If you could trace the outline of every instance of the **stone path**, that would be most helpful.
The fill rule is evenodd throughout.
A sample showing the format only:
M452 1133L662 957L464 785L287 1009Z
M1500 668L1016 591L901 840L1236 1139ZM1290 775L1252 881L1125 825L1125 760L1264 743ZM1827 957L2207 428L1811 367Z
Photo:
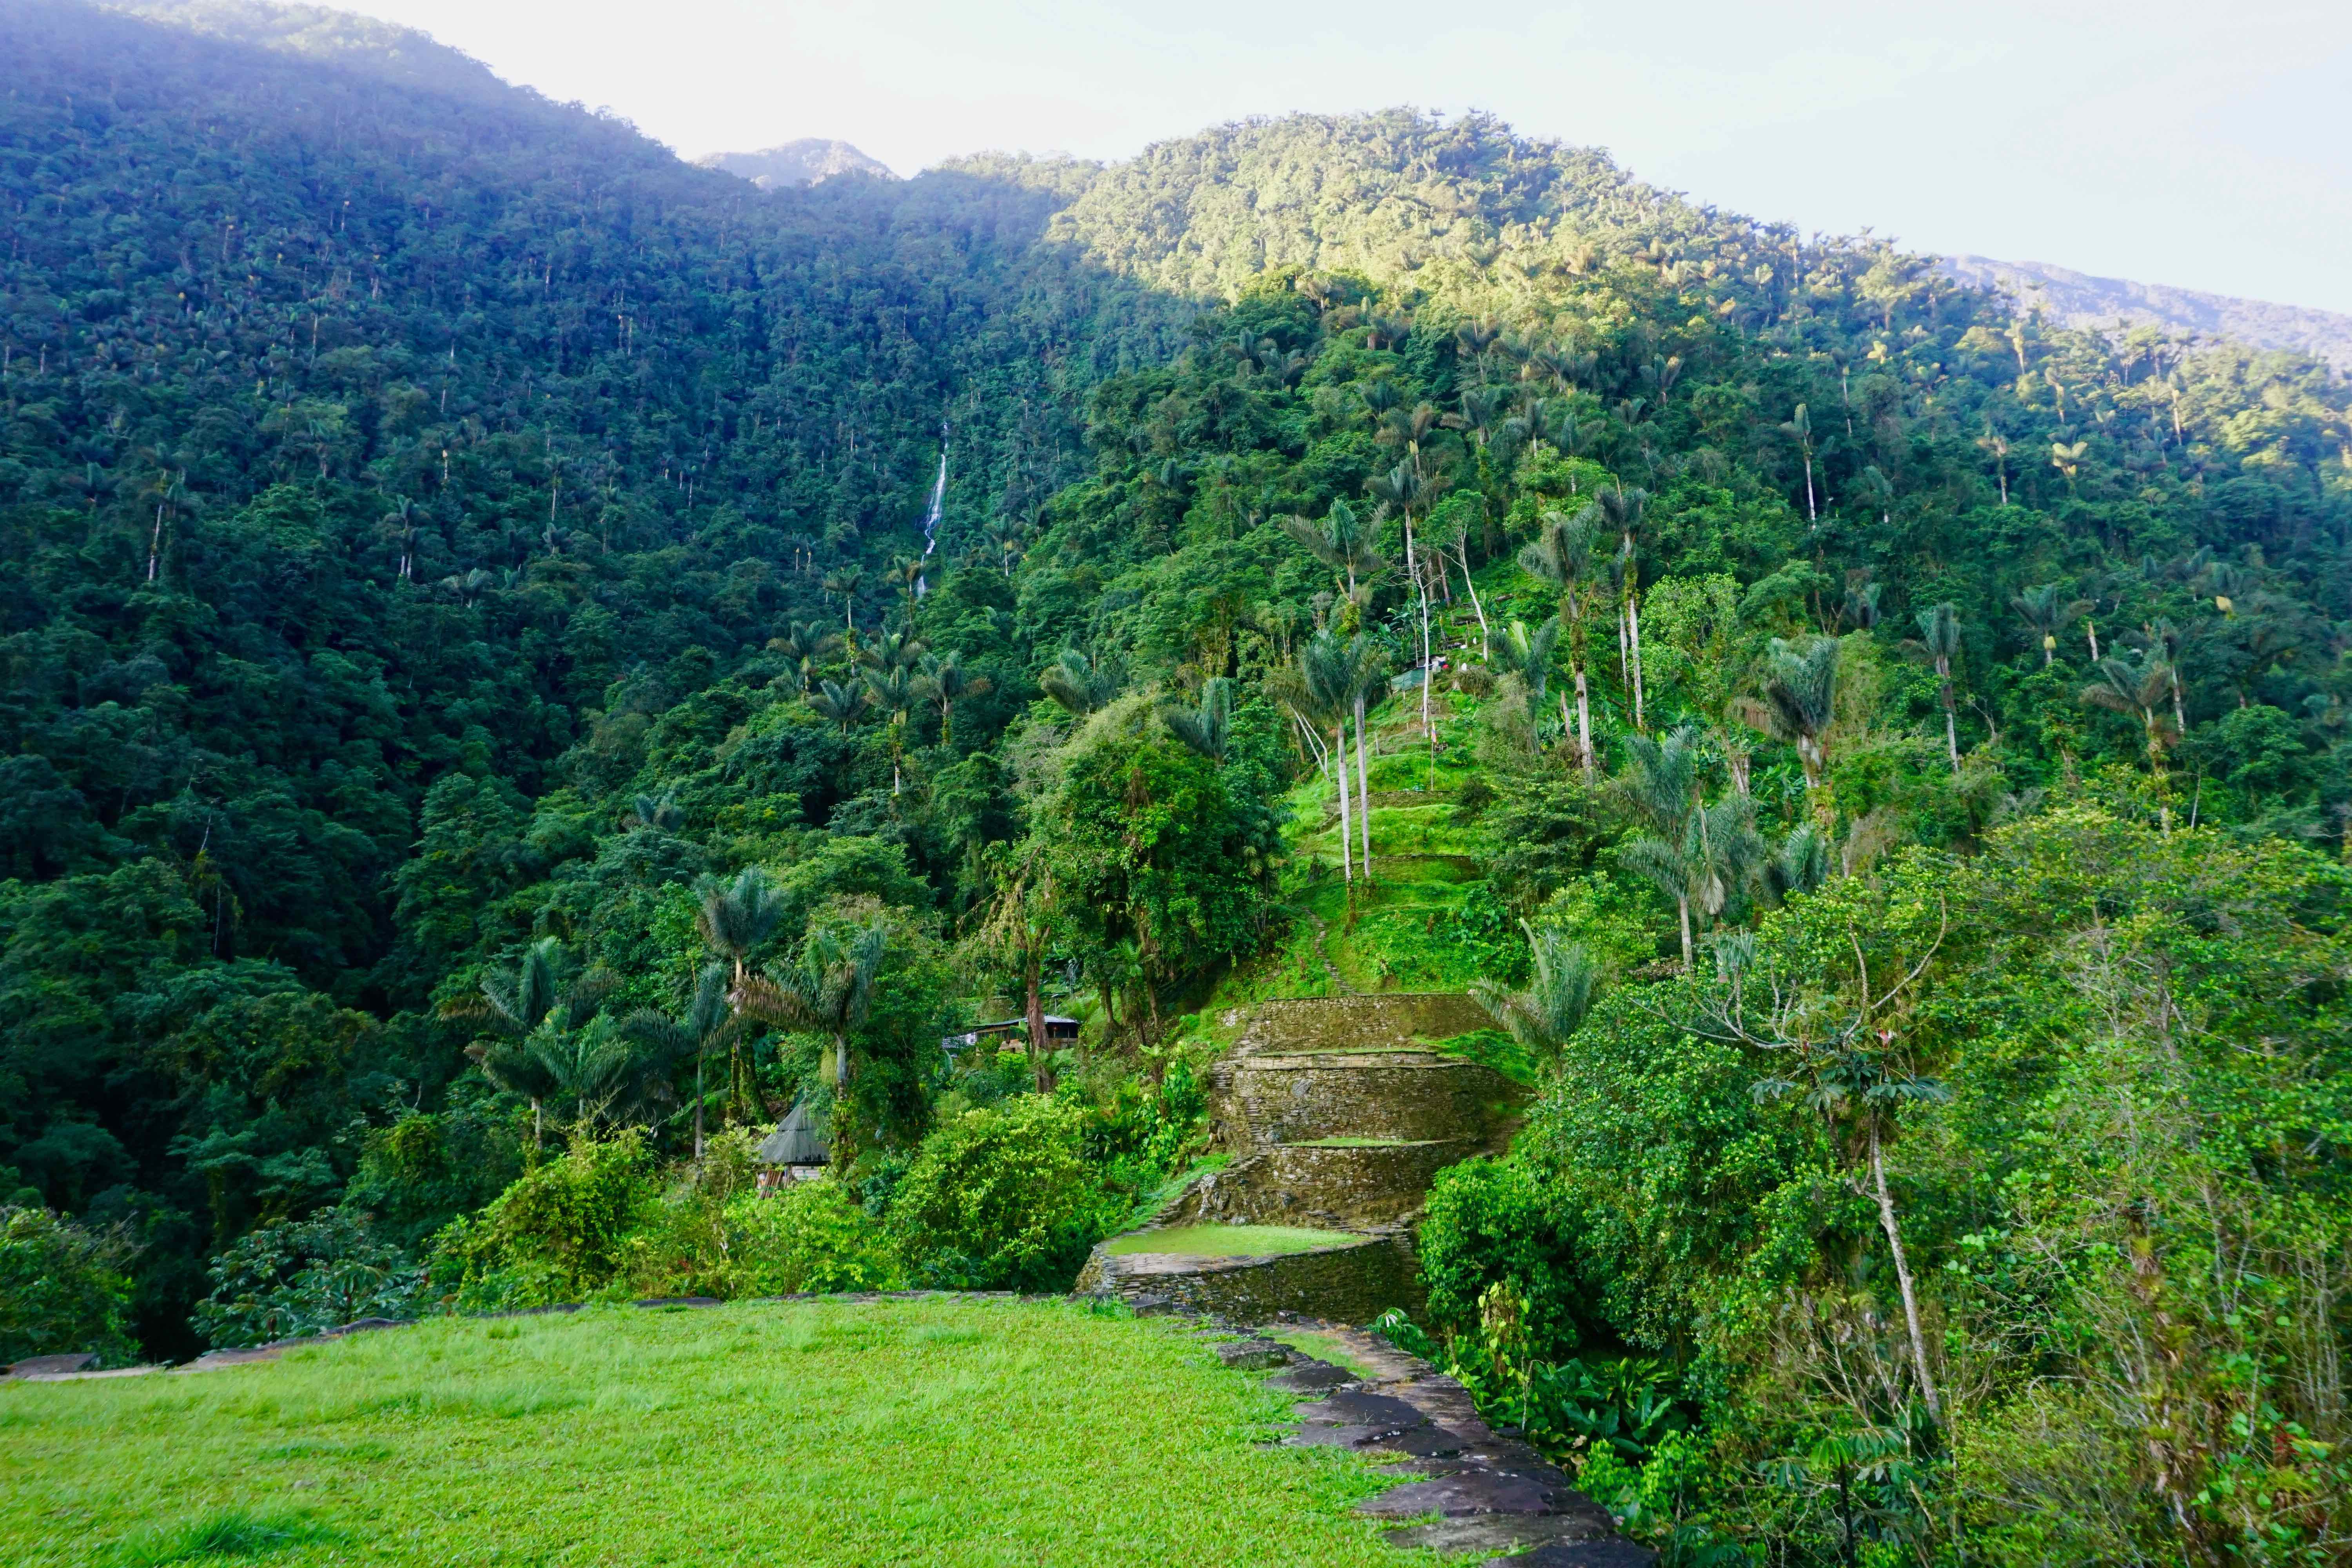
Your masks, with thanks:
M1484 1568L1652 1568L1656 1553L1620 1536L1606 1512L1573 1489L1570 1477L1526 1444L1493 1432L1459 1383L1360 1329L1295 1319L1269 1329L1301 1328L1334 1342L1364 1373L1307 1354L1280 1340L1255 1336L1218 1343L1215 1351L1229 1366L1279 1369L1266 1382L1271 1388L1313 1396L1296 1407L1300 1427L1282 1440L1286 1446L1341 1447L1392 1460L1383 1468L1410 1479L1357 1505L1362 1514L1402 1522L1385 1533L1390 1544L1455 1553L1485 1552Z

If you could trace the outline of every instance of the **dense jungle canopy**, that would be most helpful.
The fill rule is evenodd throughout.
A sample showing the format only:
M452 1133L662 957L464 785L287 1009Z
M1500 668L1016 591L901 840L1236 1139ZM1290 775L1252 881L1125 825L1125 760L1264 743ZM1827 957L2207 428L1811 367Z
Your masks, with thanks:
M1674 1358L1752 1458L1832 1327L1773 1305L1887 1290L1860 1176L1891 1145L1944 1323L1991 1291L2011 1335L2075 1352L2105 1319L2042 1324L2059 1250L2008 1250L2053 1168L2058 1097L2105 1105L2063 1045L2158 1026L2203 1039L2173 1151L2299 1268L2343 1272L2344 862L2352 837L2352 387L2305 357L2057 326L1874 237L1809 236L1645 186L1598 151L1528 139L1481 115L1292 116L1220 126L1113 164L979 155L901 181L854 174L773 192L682 162L625 122L516 89L410 34L323 11L15 0L0 26L0 1202L65 1216L129 1283L121 1342L186 1354L196 1305L286 1226L364 1224L352 1258L490 1257L499 1198L558 1121L663 1160L810 1098L873 1214L994 1145L938 1149L972 1107L1073 1108L1072 1160L1131 1200L1195 1135L1179 1019L1286 941L1299 887L1364 868L1300 847L1299 804L1350 820L1440 780L1477 853L1475 898L1429 936L1508 988L1591 965L1592 1021L1514 1030L1561 1062L1517 1157L1444 1216L1495 1204L1554 1252L1474 1258L1436 1291L1466 1335L1496 1280L1528 1294L1559 1356L1582 1337ZM1857 965L1934 963L1968 1006L1891 1056L1740 1076L1769 1028L1724 999L1766 973L1843 997L1845 931ZM1044 991L1087 1017L1083 1058L964 1083L939 1037ZM1936 1399L1927 1357L1890 1330L1871 1432ZM1973 1496L2030 1498L2034 1421L2008 1405ZM2284 1447L2342 1415L2340 1388L2236 1411ZM1036 1284L1104 1213L1078 1206L994 1278ZM1832 1487L1722 1528L1812 1540ZM2137 1173L2068 1234L2129 1250ZM1878 1476L1873 1540L1906 1540L1900 1465L1855 1449ZM2116 1540L2139 1494L2183 1530L2221 1507L2117 1482ZM2102 993L2032 939L2123 953ZM2343 1310L2318 1286L2281 1312L2331 1342ZM1915 1006L1862 983L1848 1034ZM1384 749L1380 789L1347 765L1350 721ZM1995 1404L2025 1384L2013 1366L1943 1394ZM1601 1179L1631 1149L1656 1156L1641 1194ZM2161 970L2204 989L2158 1006L2137 985Z

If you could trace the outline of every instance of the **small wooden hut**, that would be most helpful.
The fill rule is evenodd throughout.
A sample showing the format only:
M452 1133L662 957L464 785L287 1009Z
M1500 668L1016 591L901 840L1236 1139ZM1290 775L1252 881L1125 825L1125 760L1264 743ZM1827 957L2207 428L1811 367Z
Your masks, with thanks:
M829 1160L829 1149L804 1100L796 1101L783 1121L757 1148L756 1154L761 1167L758 1177L761 1193L773 1192L788 1183L809 1180L822 1174Z

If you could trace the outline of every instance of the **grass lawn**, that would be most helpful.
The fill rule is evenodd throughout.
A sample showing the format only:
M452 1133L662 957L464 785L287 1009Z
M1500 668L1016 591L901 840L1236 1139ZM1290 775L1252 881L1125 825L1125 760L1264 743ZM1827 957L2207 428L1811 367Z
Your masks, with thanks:
M1207 1225L1175 1227L1125 1236L1108 1243L1107 1250L1113 1255L1152 1254L1181 1254L1206 1257L1260 1257L1297 1253L1362 1239L1349 1233L1300 1227Z
M618 1309L503 1321L444 1321L291 1352L278 1363L198 1374L0 1387L0 1563L152 1568L163 1563L679 1564L1433 1564L1429 1554L1393 1552L1347 1505L1391 1483L1351 1454L1257 1447L1288 1402L1223 1367L1178 1323L1094 1314L1071 1305L942 1301L761 1305L667 1312Z

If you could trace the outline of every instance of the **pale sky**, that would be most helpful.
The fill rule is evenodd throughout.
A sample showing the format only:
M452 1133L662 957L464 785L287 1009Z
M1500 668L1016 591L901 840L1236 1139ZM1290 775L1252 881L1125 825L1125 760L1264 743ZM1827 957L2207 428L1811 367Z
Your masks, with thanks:
M685 154L751 150L805 136L840 137L906 174L961 153L1001 148L1122 159L1154 141L1247 115L1415 106L1496 111L1524 132L1607 147L1634 174L1718 206L1822 230L1872 228L1917 248L2054 263L2084 271L2352 312L2352 5L2268 0L1979 0L1900 5L1849 0L1684 0L1669 5L1266 4L1266 0L1014 0L1011 3L754 0L358 0L349 7L424 29L553 98L610 107Z

